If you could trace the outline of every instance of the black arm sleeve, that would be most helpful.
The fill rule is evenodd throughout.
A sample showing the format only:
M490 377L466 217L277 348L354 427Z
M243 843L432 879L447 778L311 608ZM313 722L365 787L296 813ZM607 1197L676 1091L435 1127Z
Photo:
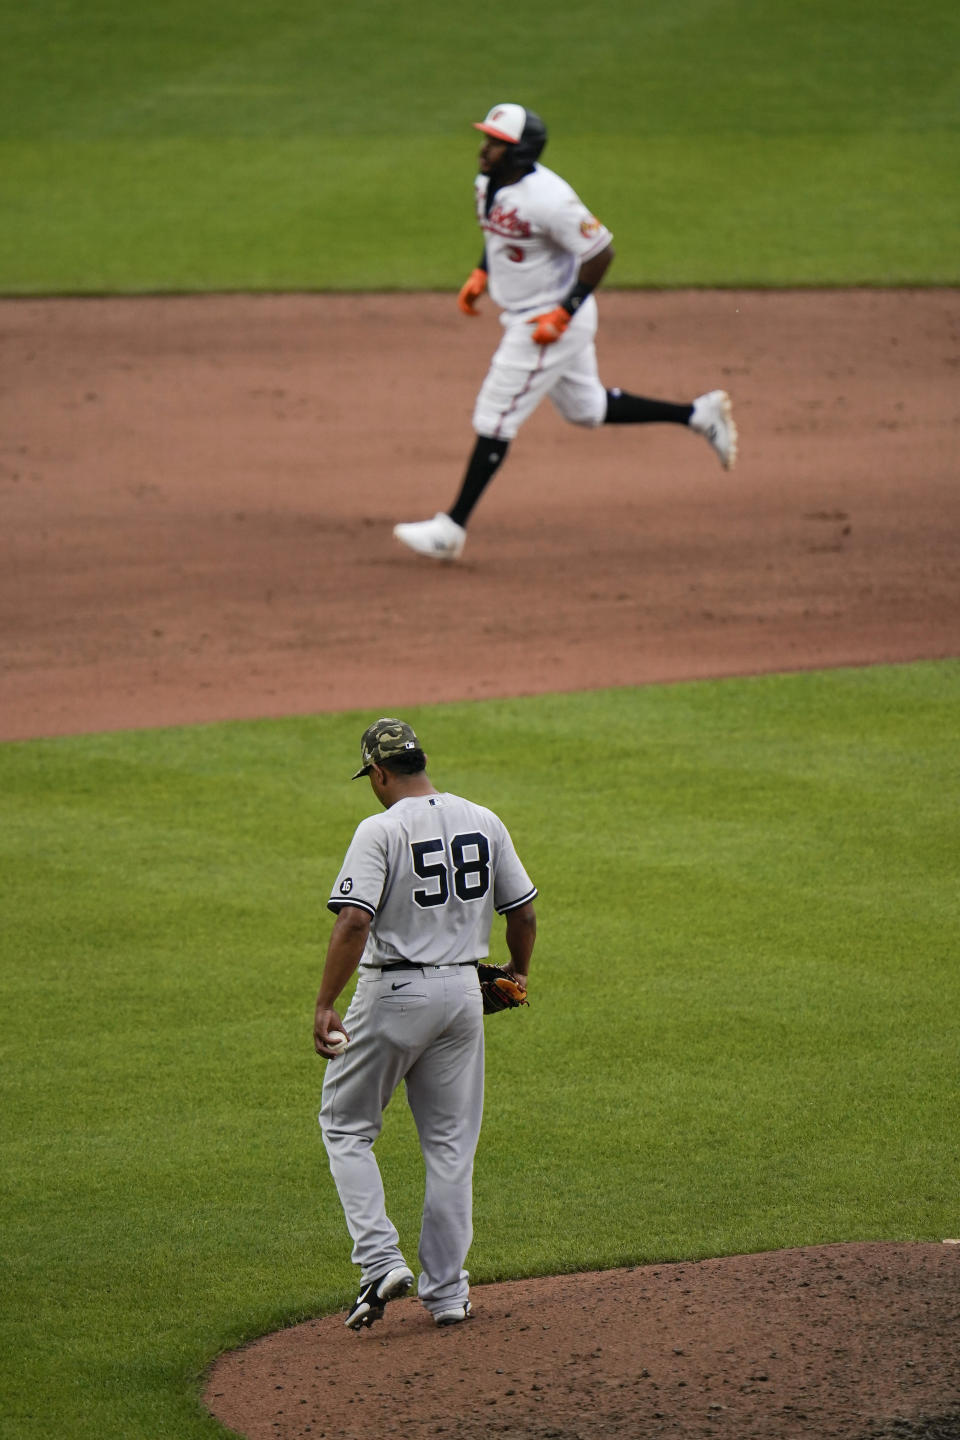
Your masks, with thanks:
M572 288L564 299L560 302L560 306L569 314L573 316L587 297L591 294L595 286L578 281Z

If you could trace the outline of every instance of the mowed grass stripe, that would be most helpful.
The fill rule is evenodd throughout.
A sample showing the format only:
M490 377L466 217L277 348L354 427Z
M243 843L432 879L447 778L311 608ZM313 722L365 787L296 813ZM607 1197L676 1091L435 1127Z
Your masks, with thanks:
M79 1L8 8L0 124L5 225L0 226L0 292L9 294L157 290L454 288L477 258L470 197L477 137L469 125L499 99L516 99L543 113L552 134L544 159L568 178L617 235L617 282L625 285L956 284L959 163L954 61L960 42L960 11L946 0L929 0L920 25L911 11L888 0L800 0L788 10L774 0L655 0L641 7L600 0L585 27L581 7L531 0L522 8L492 0L479 27L475 14L430 0L412 9L382 0L334 9L292 0L270 7L241 2L228 15L176 0L159 12L104 0L94 12Z

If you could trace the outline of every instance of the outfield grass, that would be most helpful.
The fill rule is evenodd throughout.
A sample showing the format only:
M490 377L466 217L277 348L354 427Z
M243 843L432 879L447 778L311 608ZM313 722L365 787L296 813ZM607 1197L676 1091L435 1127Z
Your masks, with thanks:
M960 982L957 971L958 662L429 708L411 712L434 758L434 779L501 810L540 889L540 936L529 1011L488 1021L488 1105L477 1170L478 1227L469 1265L475 1280L846 1240L932 1240L958 1233L957 1055L960 1042ZM217 1429L196 1407L198 1374L217 1351L281 1323L343 1307L355 1292L349 1245L314 1121L322 1072L309 1033L329 917L323 903L354 825L374 804L366 786L348 784L364 714L8 744L0 748L3 880L3 1294L0 1434L22 1437L201 1437ZM409 1111L397 1100L379 1146L395 1219L414 1259L421 1180ZM578 1038L586 1021L598 1032L591 1048Z
M377 0L337 8L283 0L269 6L240 0L226 11L207 0L168 0L164 7L131 7L127 0L42 0L24 6L7 0L4 17L5 83L0 92L0 167L4 221L0 229L0 292L454 287L478 252L470 191L477 137L468 125L498 99L517 98L542 111L553 134L545 160L566 174L617 235L616 283L624 285L930 284L960 281L956 75L960 12L950 0L929 0L921 16L891 0L680 0L598 0L590 11L554 0L490 1L480 13L430 0L413 7Z

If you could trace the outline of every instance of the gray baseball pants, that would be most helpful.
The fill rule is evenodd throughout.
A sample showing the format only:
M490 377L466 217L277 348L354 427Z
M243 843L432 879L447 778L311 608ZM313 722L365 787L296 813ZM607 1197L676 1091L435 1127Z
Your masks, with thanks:
M472 966L437 966L420 969L360 969L357 988L343 1021L352 1041L343 1054L327 1062L319 1121L331 1169L353 1243L352 1260L361 1267L363 1285L404 1263L398 1233L386 1212L383 1184L373 1148L382 1126L383 1112L400 1082L404 1081L425 1164L425 1192L419 1248L419 1297L432 1313L463 1304L468 1297L468 1273L463 1267L472 1239L472 1173L482 1119L484 1076L483 1011L477 970Z

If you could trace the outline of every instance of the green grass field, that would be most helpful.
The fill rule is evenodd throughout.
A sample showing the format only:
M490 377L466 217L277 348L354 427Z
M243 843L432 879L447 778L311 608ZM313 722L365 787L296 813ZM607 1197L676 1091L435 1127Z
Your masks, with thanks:
M464 791L502 812L542 893L531 1010L488 1020L488 1109L478 1162L474 1280L856 1239L933 1240L959 1232L956 1060L960 1047L959 900L956 883L960 662L435 707L412 712L441 787ZM200 1371L219 1350L285 1322L344 1307L355 1292L349 1245L315 1123L322 1069L310 1041L313 1000L330 923L324 900L354 826L375 805L367 787L348 783L365 715L347 715L41 741L0 747L3 878L3 1328L0 1361L3 1436L170 1440L218 1433L196 1403ZM413 1259L422 1176L408 1110L398 1096L379 1146L393 1213ZM587 1054L576 1037L586 1015L599 1033ZM503 1227L501 1215L521 1205L524 1225Z
M426 0L415 6L376 0L331 8L284 0L269 6L240 0L227 11L207 0L169 0L164 7L132 7L127 0L40 0L29 6L6 1L3 18L5 83L0 92L0 293L237 289L439 288L459 285L479 251L470 195L477 139L469 124L498 99L518 99L543 113L553 134L544 160L564 173L615 232L618 256L610 282L625 286L958 283L960 114L956 57L960 48L960 10L948 0L930 0L921 15L889 0L665 0L639 5L600 0L589 10L554 0L492 1L480 12Z
M489 1022L490 1084L478 1169L474 1280L855 1239L934 1240L960 1231L956 1113L960 994L957 966L958 662L423 709L412 714L435 757L434 778L502 811L542 892L532 1009ZM173 0L157 9L115 0L6 0L0 116L0 295L236 289L455 288L479 253L471 202L476 120L495 100L518 99L542 111L552 131L546 156L616 233L615 285L958 284L958 7L932 0L919 15L889 0L674 0L460 7L364 0L342 7ZM309 1041L313 1001L330 923L324 898L370 792L348 783L365 714L0 745L3 1228L0 1435L11 1440L191 1440L223 1433L197 1404L201 1372L218 1351L286 1322L344 1307L356 1292L349 1245L315 1123L322 1069ZM409 1115L398 1097L379 1146L394 1217L413 1259L422 1179ZM585 1057L577 1041L585 995L602 1041ZM499 1223L510 1203L526 1205L522 1228Z

